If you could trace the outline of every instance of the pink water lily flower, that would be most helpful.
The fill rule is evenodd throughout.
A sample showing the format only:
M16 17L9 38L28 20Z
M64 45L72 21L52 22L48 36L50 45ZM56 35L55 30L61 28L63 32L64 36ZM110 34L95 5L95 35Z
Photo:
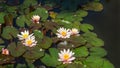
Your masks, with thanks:
M9 50L7 49L2 48L2 54L5 55L9 55Z
M35 23L39 24L40 16L38 15L33 15L32 20L33 23Z

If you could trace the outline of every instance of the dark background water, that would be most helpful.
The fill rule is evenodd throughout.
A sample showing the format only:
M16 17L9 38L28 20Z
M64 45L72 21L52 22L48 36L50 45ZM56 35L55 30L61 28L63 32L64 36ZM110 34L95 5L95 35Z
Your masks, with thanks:
M90 12L88 16L85 18L85 22L92 24L95 28L95 32L97 33L99 37L103 39L105 43L105 46L104 46L108 53L107 58L108 59L115 65L115 68L120 68L120 0L111 0L108 2L106 2L102 0L102 2L104 5L104 10L102 12L98 13L94 12Z
M105 44L104 48L107 50L108 54L106 57L106 58L112 62L115 66L115 68L120 68L120 0L108 0L104 1L106 0L101 0L101 2L102 2L104 6L104 10L101 12L89 12L89 15L88 16L84 18L84 22L92 24L95 28L95 32L99 35L98 36L104 40ZM22 1L24 0L19 0ZM110 2L105 2L108 1ZM14 0L10 0L12 1Z

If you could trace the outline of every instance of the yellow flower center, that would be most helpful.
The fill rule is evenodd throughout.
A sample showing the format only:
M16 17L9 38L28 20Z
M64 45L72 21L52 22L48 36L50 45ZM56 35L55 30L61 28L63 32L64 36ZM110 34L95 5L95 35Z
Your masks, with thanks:
M29 47L32 43L32 40L27 40L27 44Z
M28 34L24 34L23 37L25 40L28 36Z
M66 36L68 34L66 33L68 32L65 31L61 32L62 37L63 36Z
M64 57L65 60L68 60L69 58L69 54L65 54Z

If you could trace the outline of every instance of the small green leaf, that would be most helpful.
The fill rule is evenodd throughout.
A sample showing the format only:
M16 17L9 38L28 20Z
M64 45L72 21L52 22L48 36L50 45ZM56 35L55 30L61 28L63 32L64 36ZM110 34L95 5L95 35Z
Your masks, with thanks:
M96 37L98 36L94 33L90 32L87 32L83 34L84 38L88 41L87 42L93 46L98 46L96 47L104 46L104 41L99 38Z
M61 12L58 14L57 13L57 18L61 18L60 19L71 16L74 14L71 12L63 11Z
M40 47L44 49L48 49L52 44L52 39L51 39L48 37L43 37L43 41L42 39L39 45L39 47Z
M33 64L29 63L28 62L28 67L31 68L35 68L35 66Z
M64 68L83 68L83 65L76 63L71 63L73 64L69 64Z
M38 38L42 39L43 37L43 33L42 32L38 30L34 30L34 35Z
M44 8L38 8L30 14L35 15L39 15L40 16L42 21L43 21L47 20L48 16L48 11Z
M103 9L103 5L101 3L97 2L89 2L88 4L84 5L83 4L83 9L86 10L98 11L102 11Z
M71 48L76 47L77 47L85 44L86 40L81 36L74 36L72 37L66 40L74 46Z
M27 8L31 5L32 6L37 5L37 0L30 0L32 1L28 0L24 0L23 5L22 3L23 8Z
M7 12L12 13L14 13L15 15L17 7L15 6L6 6L6 8Z
M75 57L84 57L88 56L89 53L87 48L85 46L81 46L83 47L76 48L72 51L75 52Z
M25 23L27 26L30 26L31 22L32 23L29 17L24 15L22 15L18 17L17 16L16 23L19 27L25 27Z
M0 12L0 24L2 24L6 21L4 21L4 16L6 15L4 12Z
M97 34L92 32L87 32L82 35L85 37L97 37Z
M27 68L25 64L17 64L17 67L15 68Z
M14 68L14 65L12 64L8 64L10 65L5 65L5 68Z
M93 56L89 56L84 62L84 65L86 65L86 67L91 68L104 68L102 66L104 62L103 63L104 59L97 57Z
M21 56L26 50L25 45L24 47L21 43L17 43L17 46L15 43L11 43L8 47L8 49L10 52L12 56L17 57Z
M65 68L66 65L62 64L62 65L57 66L57 68Z
M0 44L3 44L4 42L0 37Z
M96 47L92 47L90 50L90 55L93 56L103 57L107 54L106 50L102 49L104 48Z
M104 41L98 38L94 38L89 42L94 46L103 46L104 45Z
M51 48L49 49L50 55L46 53L45 55L41 60L44 64L48 66L55 67L61 63L58 61L58 50L54 48Z
M84 17L88 15L88 12L84 10L78 10L76 13L77 16L80 17Z
M24 27L25 25L25 16L21 15L23 16L17 17L16 22L16 24L20 27Z
M107 60L104 60L103 67L101 68L115 68L114 65Z
M89 30L93 30L94 28L92 25L88 24L82 24L80 25L81 29L80 27L81 31L85 32L89 32Z
M2 51L2 48L6 47L5 46L1 46L0 44L0 51Z
M5 39L9 39L7 40L14 38L16 38L18 33L18 30L16 28L9 26L7 26L3 28L3 31L1 36Z
M27 50L23 56L24 57L27 59L31 60L35 60L40 58L40 57L44 56L44 50L41 51L39 47L38 46L30 48L28 46L28 52Z

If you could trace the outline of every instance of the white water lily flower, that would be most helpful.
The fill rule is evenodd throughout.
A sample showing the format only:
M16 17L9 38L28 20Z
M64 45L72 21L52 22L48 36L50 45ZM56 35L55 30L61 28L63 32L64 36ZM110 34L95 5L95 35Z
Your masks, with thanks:
M32 34L29 35L29 31L27 30L23 31L25 32L21 32L21 34L17 34L17 35L19 39L20 40L24 40L28 38L28 37L34 35Z
M2 54L5 55L9 55L9 50L7 49L2 48Z
M65 48L62 52L61 50L59 54L58 52L59 57L58 61L62 61L64 65L65 64L68 63L72 63L73 60L75 60L75 57L73 57L74 53L71 51L69 50L71 49L65 50Z
M35 23L39 24L40 16L38 15L33 15L32 19L33 23Z
M27 46L31 47L36 46L37 42L35 39L35 36L30 36L32 37L29 37L26 39L25 40L23 43L26 47Z
M60 38L70 38L71 33L70 30L71 29L67 29L62 27L63 28L58 29L57 32L59 33L56 33L57 37Z
M75 35L79 36L79 30L75 28L72 28L71 31L71 35Z

